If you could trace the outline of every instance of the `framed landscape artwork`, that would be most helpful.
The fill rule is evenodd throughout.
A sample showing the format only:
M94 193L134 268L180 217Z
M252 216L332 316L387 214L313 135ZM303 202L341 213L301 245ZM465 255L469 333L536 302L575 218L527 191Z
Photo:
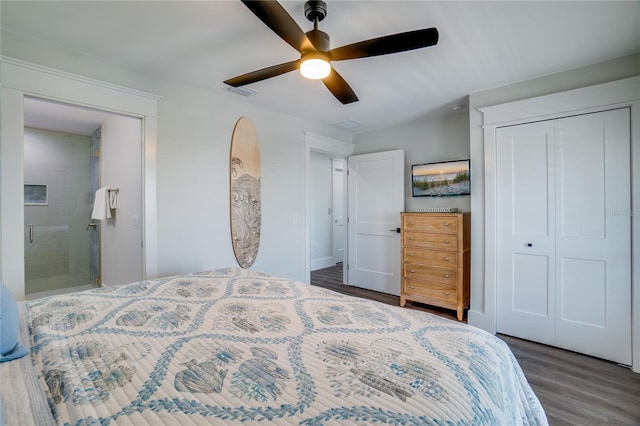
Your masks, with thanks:
M453 161L421 164L412 165L411 175L412 197L440 197L470 195L470 159Z

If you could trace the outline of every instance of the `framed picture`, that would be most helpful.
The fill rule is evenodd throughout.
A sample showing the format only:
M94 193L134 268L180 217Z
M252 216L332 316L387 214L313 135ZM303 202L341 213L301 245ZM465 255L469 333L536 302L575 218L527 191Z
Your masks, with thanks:
M24 184L24 205L48 205L48 189L47 185L29 184Z
M411 177L412 191L412 197L421 197L425 196L434 197L457 196L470 195L470 159L462 160L412 165Z

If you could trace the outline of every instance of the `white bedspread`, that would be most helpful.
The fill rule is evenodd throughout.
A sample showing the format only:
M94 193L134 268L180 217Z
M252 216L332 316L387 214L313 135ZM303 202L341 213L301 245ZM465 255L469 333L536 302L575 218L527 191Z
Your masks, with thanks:
M47 298L28 303L32 361L57 423L73 425L96 424L145 424L262 423L270 421L280 424L358 424L545 425L548 420L508 346L497 338L474 327L421 312L342 295L319 288L247 270L223 269Z

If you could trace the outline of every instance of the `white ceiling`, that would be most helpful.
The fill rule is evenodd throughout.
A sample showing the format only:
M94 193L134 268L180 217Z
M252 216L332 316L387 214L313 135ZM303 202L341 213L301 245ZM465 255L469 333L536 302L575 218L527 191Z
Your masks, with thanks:
M24 126L28 127L89 136L99 127L103 124L111 113L104 112L82 107L71 106L59 103L30 98L25 98L24 105L25 116L24 117Z
M330 125L348 120L367 124L351 132L371 131L413 120L445 113L472 93L640 52L640 1L496 1L329 1L327 17L318 28L330 34L332 48L388 34L435 26L440 32L440 42L434 47L379 57L336 62L334 66L356 92L360 102L342 106L320 82L306 80L294 72L249 85L257 93L241 100ZM13 37L34 38L156 77L188 84L235 97L240 96L229 92L223 80L261 68L298 59L297 52L273 33L239 1L3 1L1 5L2 32ZM305 32L313 28L304 16L304 0L280 2Z

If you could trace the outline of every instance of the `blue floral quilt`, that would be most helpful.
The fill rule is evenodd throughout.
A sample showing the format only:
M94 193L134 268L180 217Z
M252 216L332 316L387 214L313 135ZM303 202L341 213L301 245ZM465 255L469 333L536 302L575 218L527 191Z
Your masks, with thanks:
M544 425L547 417L508 347L502 340L476 328L421 312L347 296L296 282L244 269L222 269L40 299L28 304L32 359L56 421L64 425L113 424L206 424L265 423L314 425L335 424Z

